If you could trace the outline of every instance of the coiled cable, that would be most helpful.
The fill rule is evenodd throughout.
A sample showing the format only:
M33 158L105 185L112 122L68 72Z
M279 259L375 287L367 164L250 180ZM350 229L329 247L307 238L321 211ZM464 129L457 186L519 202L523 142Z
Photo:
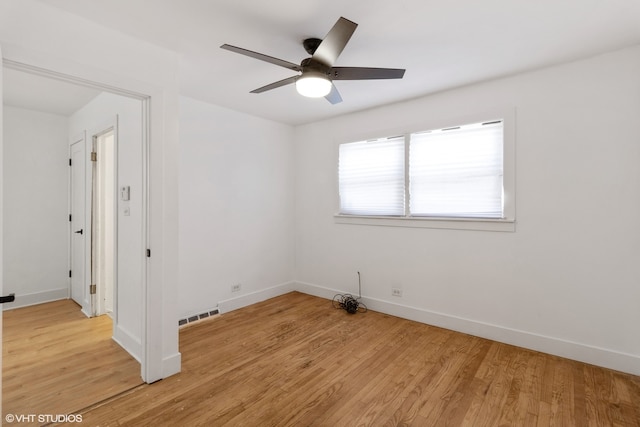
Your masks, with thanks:
M361 279L360 272L357 272L358 276L359 288L359 296L357 299L350 294L336 294L333 298L332 303L334 308L340 309L344 309L347 313L352 314L359 312L363 313L367 311L366 305L360 301L361 299Z

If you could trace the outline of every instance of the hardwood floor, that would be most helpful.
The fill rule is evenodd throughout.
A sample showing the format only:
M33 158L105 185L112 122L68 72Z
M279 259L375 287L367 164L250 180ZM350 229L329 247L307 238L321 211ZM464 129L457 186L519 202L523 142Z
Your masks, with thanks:
M48 303L3 312L2 406L4 414L68 414L115 395L142 383L139 363L112 340L112 321L107 315L89 319L80 312L79 307L71 299Z
M458 333L370 311L353 315L333 308L330 301L295 292L185 327L179 332L184 372L151 385L144 385L127 394L84 412L82 426L387 426L404 425L427 426L640 426L640 377L630 375Z

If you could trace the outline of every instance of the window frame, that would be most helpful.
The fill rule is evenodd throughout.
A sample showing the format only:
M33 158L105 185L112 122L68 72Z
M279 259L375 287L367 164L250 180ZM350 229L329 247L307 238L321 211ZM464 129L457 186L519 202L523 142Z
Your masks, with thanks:
M340 213L339 183L337 172L335 190L337 213L333 215L335 223L340 224L379 226L389 226L419 228L431 228L463 230L500 231L515 232L515 150L516 144L515 117L515 109L511 106L464 116L446 119L436 119L400 129L394 129L379 133L375 136L362 138L352 138L340 141L336 145L335 165L339 165L339 145L365 140L378 139L393 135L405 135L405 216L385 216L344 214ZM503 123L503 185L504 197L502 218L483 218L416 216L411 216L409 212L409 165L408 161L409 153L408 149L410 134L429 130L463 126L467 124L492 122L500 119Z

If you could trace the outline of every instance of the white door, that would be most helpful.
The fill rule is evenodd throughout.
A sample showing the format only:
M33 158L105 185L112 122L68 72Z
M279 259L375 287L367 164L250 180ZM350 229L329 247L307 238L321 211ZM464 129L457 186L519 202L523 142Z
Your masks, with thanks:
M85 315L92 316L91 298L89 292L90 280L88 276L90 269L90 256L91 226L87 220L89 212L87 208L91 201L87 199L87 152L87 145L84 136L75 140L70 146L70 213L71 217L70 226L70 266L71 298L80 305Z

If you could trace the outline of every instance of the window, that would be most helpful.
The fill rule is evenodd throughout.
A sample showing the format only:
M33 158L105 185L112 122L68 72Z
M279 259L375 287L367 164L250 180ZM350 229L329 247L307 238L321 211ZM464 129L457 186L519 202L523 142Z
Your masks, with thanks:
M512 192L511 178L505 182L505 152L513 150L505 150L505 127L503 119L414 133L396 137L340 144L338 153L339 159L338 175L340 206L338 217L365 217L415 220L512 221L512 206L508 206L505 194Z
M377 140L344 144L340 145L339 160L339 190L341 202L340 213L345 214L376 215L404 215L405 194L404 147L404 137Z
M482 123L410 135L409 150L409 179L410 213L417 216L502 218L503 145L503 127L501 122Z

